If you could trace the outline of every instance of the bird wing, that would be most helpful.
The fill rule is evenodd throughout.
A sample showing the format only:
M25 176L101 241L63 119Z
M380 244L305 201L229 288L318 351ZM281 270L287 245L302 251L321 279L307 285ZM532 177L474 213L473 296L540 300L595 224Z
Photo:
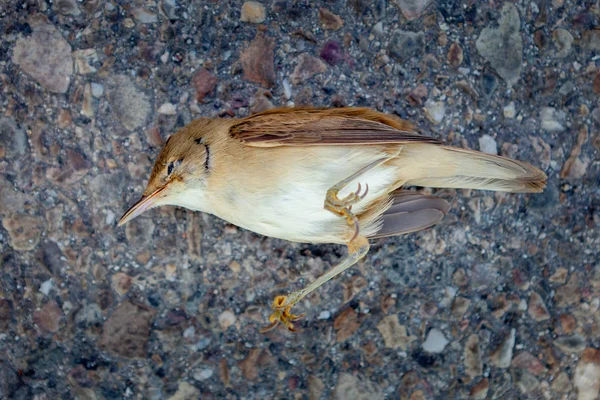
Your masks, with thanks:
M418 134L414 126L410 123L401 119L365 108L346 108L330 109L308 108L277 108L247 117L232 125L229 132L232 137L239 140L247 146L256 147L342 145L365 145L411 143L420 143L443 144L439 140Z

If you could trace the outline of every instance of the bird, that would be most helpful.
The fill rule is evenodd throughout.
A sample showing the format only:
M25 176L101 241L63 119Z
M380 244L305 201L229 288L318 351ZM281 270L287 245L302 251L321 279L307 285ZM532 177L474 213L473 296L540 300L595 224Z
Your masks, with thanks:
M266 332L280 325L293 332L297 331L296 321L304 316L292 313L292 307L312 292L353 265L368 253L370 240L418 231L435 225L450 211L449 203L442 198L403 188L410 186L422 187L475 189L521 193L540 193L545 188L547 177L543 171L527 163L504 157L447 145L440 140L423 134L410 122L392 115L361 107L325 108L306 107L302 108L282 107L261 112L242 118L198 118L168 137L156 160L142 196L118 221L119 227L153 207L169 205L212 214L230 223L262 235L294 242L347 245L347 254L335 266L302 289L286 295L275 296L271 306L270 323L260 332Z

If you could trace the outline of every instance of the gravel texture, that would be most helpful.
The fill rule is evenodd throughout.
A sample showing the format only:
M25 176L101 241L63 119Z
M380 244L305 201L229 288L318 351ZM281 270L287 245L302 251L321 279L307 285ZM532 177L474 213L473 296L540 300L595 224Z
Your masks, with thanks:
M597 399L600 386L600 11L597 1L547 0L524 1L326 0L203 1L199 0L27 0L0 4L0 399L194 399L198 398L263 399ZM161 143L176 130L199 116L242 116L274 106L310 104L321 106L367 106L412 120L426 133L452 144L510 156L542 167L549 176L548 188L541 195L519 195L463 190L436 190L453 205L450 213L440 225L418 233L375 241L366 259L297 306L306 315L298 335L279 330L261 336L272 297L300 287L335 264L346 250L339 246L295 244L258 236L211 216L168 207L154 210L119 229L115 221L140 196Z

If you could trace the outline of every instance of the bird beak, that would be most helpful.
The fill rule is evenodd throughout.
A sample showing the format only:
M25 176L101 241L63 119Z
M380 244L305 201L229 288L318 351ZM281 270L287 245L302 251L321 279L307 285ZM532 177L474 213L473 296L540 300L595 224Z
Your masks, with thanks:
M158 194L164 190L166 186L163 186L147 196L142 196L142 198L135 203L121 218L118 223L118 226L121 226L138 216L147 210L155 206L158 199Z

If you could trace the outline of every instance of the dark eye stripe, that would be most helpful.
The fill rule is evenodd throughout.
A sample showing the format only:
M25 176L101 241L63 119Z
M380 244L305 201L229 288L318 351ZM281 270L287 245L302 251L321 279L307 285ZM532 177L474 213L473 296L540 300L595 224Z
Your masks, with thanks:
M184 159L178 159L180 160L173 161L168 164L167 173L169 176L172 173L174 168L180 166L183 160Z

